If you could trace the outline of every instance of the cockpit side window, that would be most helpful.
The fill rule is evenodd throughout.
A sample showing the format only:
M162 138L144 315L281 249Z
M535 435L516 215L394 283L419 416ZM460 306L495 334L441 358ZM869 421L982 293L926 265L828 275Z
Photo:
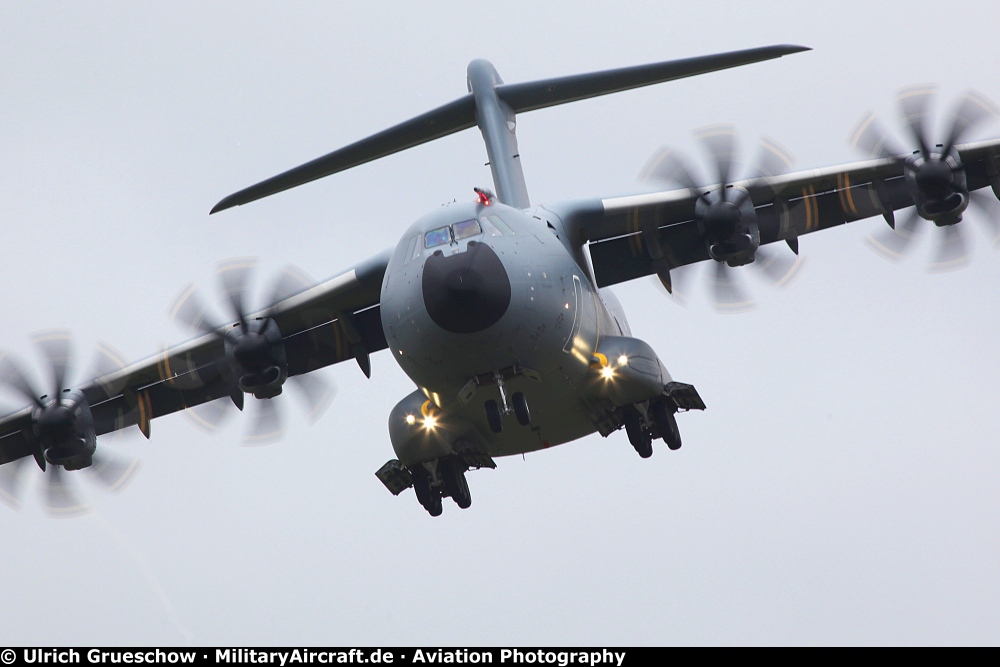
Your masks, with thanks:
M482 230L477 219L471 219L460 222L453 225L454 239L460 240L481 234Z
M445 226L426 232L424 242L425 248L430 248L450 243L451 239L450 228Z

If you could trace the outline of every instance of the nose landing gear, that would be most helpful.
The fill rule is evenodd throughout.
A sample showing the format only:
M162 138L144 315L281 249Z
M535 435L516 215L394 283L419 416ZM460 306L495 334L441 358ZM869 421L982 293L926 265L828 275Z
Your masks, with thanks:
M500 433L503 429L503 421L501 417L514 413L519 424L523 426L528 426L532 423L530 411L524 392L515 392L512 396L510 401L508 401L505 382L502 373L496 372L493 377L498 389L501 401L499 405L495 400L488 400L484 405L488 424L494 433Z

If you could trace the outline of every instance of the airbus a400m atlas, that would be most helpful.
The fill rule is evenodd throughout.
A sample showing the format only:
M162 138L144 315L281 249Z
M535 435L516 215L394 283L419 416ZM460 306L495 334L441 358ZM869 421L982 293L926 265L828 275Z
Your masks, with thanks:
M254 431L266 437L274 400L288 382L298 382L319 410L326 388L309 372L351 359L370 377L370 355L386 349L418 387L389 414L389 434L395 456L375 474L393 494L410 488L430 515L441 514L443 497L466 509L472 503L466 472L495 465L494 459L564 444L598 431L604 437L623 427L639 456L649 457L658 438L672 450L682 446L675 414L706 407L693 385L675 381L654 349L632 334L625 314L608 286L655 274L668 290L681 267L710 261L720 274L745 270L737 267L794 259L802 235L869 217L883 216L891 229L875 244L886 253L900 253L916 224L925 219L946 230L938 264L955 263L965 255L958 226L969 203L995 204L976 190L990 186L1000 194L997 161L1000 141L959 145L969 128L995 112L988 102L972 94L958 104L944 143L934 145L923 128L929 90L912 88L900 98L914 153L894 149L870 117L860 123L853 139L873 159L826 169L789 173L779 150L766 155L750 178L733 182L732 134L721 127L701 134L714 162L714 184L703 184L674 153L661 152L649 163L648 173L681 187L621 197L531 205L515 136L518 113L802 52L803 46L768 47L520 84L504 84L491 64L479 59L468 65L467 94L448 104L227 197L212 209L213 214L462 130L478 127L485 141L494 189L477 188L471 200L442 207L412 223L396 246L322 283L294 289L280 282L267 309L251 314L245 306L248 265L237 261L224 266L221 275L230 323L213 323L189 290L172 308L176 317L199 330L201 336L140 362L100 372L80 387L68 386L68 342L62 333L43 334L37 339L52 368L52 390L40 393L10 358L3 360L3 381L30 405L0 421L0 492L14 501L25 462L34 460L51 481L50 510L69 512L77 506L61 489L60 470L95 469L113 487L129 469L100 455L96 440L105 433L134 426L149 438L153 419L185 409L244 405L246 394L257 400L263 416ZM739 305L738 291L720 286L716 296L721 307ZM897 233L894 211L914 207Z

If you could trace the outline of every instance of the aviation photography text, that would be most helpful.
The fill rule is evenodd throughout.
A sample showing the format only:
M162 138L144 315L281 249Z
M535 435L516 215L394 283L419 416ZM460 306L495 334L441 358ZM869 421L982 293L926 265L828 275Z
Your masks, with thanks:
M623 649L567 649L555 650L532 648L443 649L439 648L400 648L391 650L370 648L336 649L303 648L278 650L247 648L207 648L180 650L165 649L47 648L7 648L0 651L0 663L5 666L86 664L95 665L189 665L259 664L280 667L305 664L326 665L354 664L369 665L497 664L516 665L551 665L559 667L574 665L623 667L627 651Z

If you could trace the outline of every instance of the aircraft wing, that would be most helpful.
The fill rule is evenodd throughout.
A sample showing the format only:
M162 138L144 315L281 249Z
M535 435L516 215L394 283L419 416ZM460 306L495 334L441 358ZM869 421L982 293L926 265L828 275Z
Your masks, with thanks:
M281 332L288 362L288 376L295 376L350 359L356 359L366 374L370 374L368 355L387 347L381 324L379 304L382 280L392 251L388 250L330 279L283 300L250 318L266 314L275 319ZM155 355L93 380L83 388L94 417L96 436L135 425L149 438L151 419L231 395L233 391L232 379L225 376L224 345L219 335L206 334L189 342L165 349ZM0 465L35 453L27 437L31 427L31 408L0 418Z
M648 241L649 234L656 234L670 268L675 268L710 259L705 243L694 219L697 192L686 188L660 192L563 203L546 207L558 215L576 244L588 243L597 286L603 287L654 274L654 261ZM893 212L914 205L905 186L901 159L884 158L814 170L806 170L769 178L735 182L732 187L749 189L759 223L761 245L784 240L796 248L799 236L861 219L882 215L890 219ZM966 173L970 192L990 185L1000 197L1000 181L997 177L1000 139L957 146ZM718 186L708 186L698 191L708 190Z

